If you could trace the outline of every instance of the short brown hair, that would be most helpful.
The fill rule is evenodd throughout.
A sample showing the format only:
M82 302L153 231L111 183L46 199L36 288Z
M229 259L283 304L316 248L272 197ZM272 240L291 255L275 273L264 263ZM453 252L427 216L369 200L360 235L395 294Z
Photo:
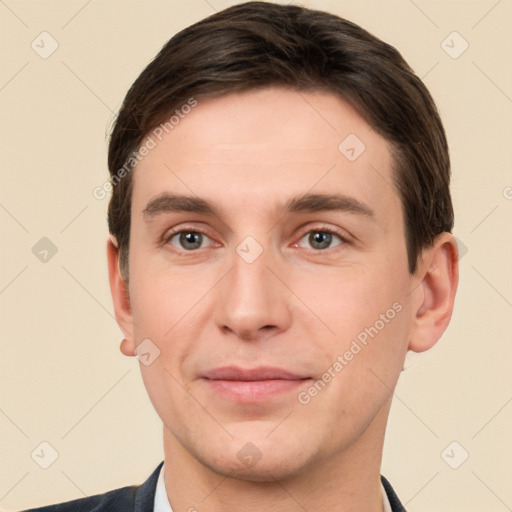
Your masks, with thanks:
M409 270L413 275L422 249L431 246L436 236L453 228L453 209L449 190L450 164L446 136L436 107L428 91L397 50L356 25L333 14L292 5L282 5L264 2L246 2L221 11L184 29L169 40L133 84L127 94L113 128L109 144L108 163L113 189L108 211L109 231L118 241L121 274L127 280L132 184L132 172L126 172L127 163L137 151L146 136L174 112L193 98L197 100L272 86L284 86L299 91L321 90L335 93L354 107L367 123L390 144L394 160L393 179L402 203Z

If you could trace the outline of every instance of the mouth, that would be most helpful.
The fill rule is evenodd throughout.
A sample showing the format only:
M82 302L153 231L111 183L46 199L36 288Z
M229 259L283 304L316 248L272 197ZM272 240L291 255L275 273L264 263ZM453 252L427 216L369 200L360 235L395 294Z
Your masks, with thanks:
M297 374L281 368L271 367L261 367L250 369L232 366L213 369L204 373L201 377L211 391L217 395L235 402L256 403L266 402L280 395L296 391L311 381L310 377Z

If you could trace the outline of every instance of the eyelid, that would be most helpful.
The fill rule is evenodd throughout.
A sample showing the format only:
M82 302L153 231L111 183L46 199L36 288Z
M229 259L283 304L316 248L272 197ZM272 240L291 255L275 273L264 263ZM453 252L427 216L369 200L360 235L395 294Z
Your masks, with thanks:
M217 244L218 244L210 234L208 234L207 230L196 226L189 225L181 224L169 230L165 231L161 238L161 243L171 245L170 242L173 237L178 234L182 232L192 232L201 234ZM198 249L194 251L187 251L183 250L180 252L197 252L201 249ZM180 249L175 248L176 250Z
M300 235L297 241L292 245L296 245L306 234L313 232L325 232L336 235L341 239L344 244L350 244L354 242L354 238L347 232L345 230L328 225L323 224L316 226L312 227L309 223L308 225L300 231ZM330 249L327 249L320 252L326 252ZM318 252L320 250L314 250Z

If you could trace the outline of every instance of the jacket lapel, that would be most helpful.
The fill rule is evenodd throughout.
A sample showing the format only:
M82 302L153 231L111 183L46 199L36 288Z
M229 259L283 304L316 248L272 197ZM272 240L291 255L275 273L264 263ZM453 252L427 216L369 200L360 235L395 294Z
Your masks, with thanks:
M154 508L154 502L156 489L159 473L164 461L162 461L146 481L136 489L134 512L153 512Z
M390 503L393 512L407 512L403 505L401 503L399 499L391 485L386 478L381 475L381 481L384 487Z

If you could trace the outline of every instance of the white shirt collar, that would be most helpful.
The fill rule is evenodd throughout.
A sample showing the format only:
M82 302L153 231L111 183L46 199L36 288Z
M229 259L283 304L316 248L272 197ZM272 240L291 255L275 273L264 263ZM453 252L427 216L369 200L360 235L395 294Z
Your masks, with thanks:
M157 483L155 496L154 507L154 512L173 512L172 508L169 502L165 486L164 473L164 464L162 466ZM392 512L391 506L384 487L381 482L381 491L383 503L383 512Z
M169 502L165 486L164 473L164 465L162 465L157 483L155 495L154 506L153 512L173 512L173 511Z

